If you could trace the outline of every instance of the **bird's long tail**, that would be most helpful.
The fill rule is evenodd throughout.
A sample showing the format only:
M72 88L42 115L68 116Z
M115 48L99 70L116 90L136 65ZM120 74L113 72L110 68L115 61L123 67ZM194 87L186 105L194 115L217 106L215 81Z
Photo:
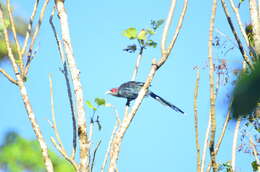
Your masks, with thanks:
M152 92L150 92L149 96L150 94L150 96L164 105L165 105L171 108L177 112L179 112L183 114L185 113L180 109L174 105L165 100L161 97L157 95Z

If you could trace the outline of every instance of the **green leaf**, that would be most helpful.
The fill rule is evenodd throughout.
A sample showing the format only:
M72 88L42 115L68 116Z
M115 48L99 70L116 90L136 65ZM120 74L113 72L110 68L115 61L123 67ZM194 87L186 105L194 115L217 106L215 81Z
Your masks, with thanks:
M100 98L96 98L95 101L97 105L101 106L106 104L106 103L105 99Z
M130 39L135 39L137 36L137 29L135 28L129 28L125 30L124 30L122 34L124 36Z
M154 35L156 32L153 30L149 28L145 30L147 31L147 33L151 35Z
M161 19L159 20L155 21L157 20L153 20L151 21L151 25L153 29L153 30L157 30L164 22L164 21L165 20Z
M138 40L146 40L146 36L148 32L146 30L142 29L139 33L137 37Z
M256 163L258 162L254 161L251 163L251 165L253 169L253 171L257 171L259 166L260 165Z
M97 110L97 108L93 106L91 102L88 100L87 99L86 104L87 106L95 111Z
M157 43L152 40L148 40L146 43L146 45L151 47L156 48L157 44Z
M164 23L164 19L161 19L157 21L157 26L159 27Z

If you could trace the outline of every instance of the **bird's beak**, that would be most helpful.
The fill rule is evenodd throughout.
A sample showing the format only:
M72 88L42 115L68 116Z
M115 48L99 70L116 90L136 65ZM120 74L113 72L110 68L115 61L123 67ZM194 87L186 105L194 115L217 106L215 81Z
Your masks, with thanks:
M105 94L109 94L113 93L109 90L110 91L106 91Z

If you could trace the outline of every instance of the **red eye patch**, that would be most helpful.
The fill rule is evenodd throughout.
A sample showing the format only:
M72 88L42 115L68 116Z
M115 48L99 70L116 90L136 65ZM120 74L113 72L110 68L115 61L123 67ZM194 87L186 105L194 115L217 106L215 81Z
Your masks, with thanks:
M118 89L117 88L113 88L110 90L113 94L114 93L118 92Z

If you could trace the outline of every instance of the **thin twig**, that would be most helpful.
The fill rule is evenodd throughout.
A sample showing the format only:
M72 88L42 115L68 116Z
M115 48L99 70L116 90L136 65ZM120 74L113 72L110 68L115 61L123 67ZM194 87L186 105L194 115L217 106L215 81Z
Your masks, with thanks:
M21 73L23 73L24 66L23 65L23 60L22 58L20 45L18 40L16 31L13 17L10 3L10 0L7 0L7 8L10 21L11 27L15 42L17 50L18 57L19 61L18 59L17 63L19 66Z
M243 47L242 43L239 38L234 26L230 16L226 5L225 0L221 0L222 6L224 10L226 17L232 32L236 40L241 54L244 60L251 69L252 69L252 65L251 62L246 54L246 52Z
M96 156L96 153L101 143L101 140L100 140L97 145L95 149L94 149L92 162L91 165L91 172L93 171L94 164Z
M211 124L211 117L209 114L208 124L205 135L203 150L202 155L201 168L201 172L205 172L204 171L206 160L206 155L208 146L209 136Z
M234 1L232 0L230 0L230 3L233 10L236 15L236 17L240 30L240 31L242 34L246 43L247 47L251 46L249 45L249 41L245 31L245 28L241 20L241 19L238 8L236 7Z
M62 72L65 78L67 90L68 98L69 100L71 113L73 130L73 145L72 149L71 158L74 159L75 157L77 145L77 130L75 114L74 105L72 96L71 85L69 80L67 64L62 47L61 41L59 41L58 35L54 24L53 23L53 18L55 11L55 6L52 11L51 15L49 19L49 22L52 28L56 41L63 66L63 72Z
M114 107L116 118L116 124L115 124L113 129L112 132L108 145L105 155L104 160L101 167L101 172L104 172L105 167L108 159L108 157L112 143L113 140L115 136L116 132L116 131L120 125L121 123L118 113L117 109L115 108Z
M235 171L236 154L237 148L237 143L239 131L240 123L241 123L241 119L239 119L241 118L237 119L235 129L233 138L232 151L232 157L231 162L232 170Z
M26 76L28 72L30 66L31 60L32 62L32 57L34 44L39 32L42 22L46 9L47 6L49 2L49 0L45 0L44 4L43 5L41 10L39 19L37 24L33 35L31 41L29 48L28 55L27 54L27 59L25 67L24 75Z
M165 54L166 49L167 51L166 47L166 44L169 31L172 21L175 8L176 4L176 0L172 0L167 19L166 19L164 27L162 36L161 41L161 54Z
M197 155L197 172L200 172L201 163L200 158L200 149L199 138L198 121L198 113L197 100L199 87L200 73L198 68L197 70L196 81L194 93L194 119L195 135L195 139Z
M141 46L140 50L138 54L135 66L132 76L131 80L134 81L136 80L137 75L139 68L143 53L144 47L145 46Z
M64 5L64 0L55 0L56 9L57 9L61 27L62 37L64 48L66 55L69 68L73 85L76 105L77 116L78 132L79 139L80 159L80 165L79 170L82 172L86 172L90 170L89 158L89 149L90 151L89 143L90 143L88 138L86 122L84 105L83 92L80 79L80 72L78 68L77 67L70 38L70 34L69 27L68 18Z
M22 50L21 51L21 55L23 56L26 50L27 45L29 40L29 38L31 34L33 21L34 21L34 18L36 14L38 8L39 2L39 0L35 0L35 4L34 5L32 14L30 18L26 34L24 41Z
M222 129L221 134L216 145L215 150L216 155L218 152L223 139L228 125L228 123L230 120L230 110L229 110L226 117L224 124Z
M0 72L11 82L16 85L18 85L17 81L10 76L4 69L0 68Z
M208 51L209 71L209 77L210 83L209 81L210 91L210 116L211 130L209 147L211 160L211 163L213 167L213 171L216 172L217 172L217 168L215 150L215 142L216 126L216 122L215 100L216 98L214 84L214 70L212 46L213 35L215 22L216 13L217 5L217 0L213 0L212 7L212 12L210 20L209 33L208 47Z
M155 75L157 70L164 64L170 54L171 50L172 47L168 47L165 52L165 47L160 51L162 51L162 55L158 62L157 63L155 59L152 60L152 65L149 73L147 77L146 81L143 86L140 90L138 95L132 108L130 112L123 120L112 142L111 148L110 151L110 155L111 159L108 171L113 172L117 169L116 164L117 161L119 156L120 148L123 138L127 130L136 114L136 113L140 106L142 102L143 98L144 98L151 83ZM181 27L177 28L176 29L175 34L178 33L181 28ZM186 5L187 7L187 2L189 1L185 0L184 5L184 9ZM172 14L168 14L168 18L172 19ZM172 10L172 5L169 12L170 13L171 13L175 10ZM169 30L164 28L164 32L168 32ZM171 23L172 22L168 19L165 20ZM162 42L164 42L163 39L167 39L162 37ZM163 33L163 35L167 35L167 33ZM174 3L175 0L172 0L172 3Z
M67 161L71 163L75 170L76 171L78 171L79 168L77 163L70 157L68 156L66 152L64 152L64 150L58 145L53 137L51 137L51 141L56 148L63 156Z
M218 152L223 139L228 125L228 123L230 120L230 110L229 110L226 116L226 118L224 124L222 128L221 134L219 138L215 147L215 154L217 155ZM207 172L210 172L211 168L211 163L209 163L207 170Z
M37 122L31 105L23 79L19 71L17 64L16 64L14 55L13 55L9 40L9 36L6 28L3 24L2 30L3 28L4 37L8 53L9 60L11 61L12 67L17 78L17 83L19 87L21 96L24 103L25 108L27 112L29 120L35 133L37 139L39 143L42 153L46 169L49 172L53 172L53 166L48 154L48 149L43 137L39 126ZM3 14L2 7L0 4L0 23L4 23L4 19Z
M51 75L49 75L50 91L50 99L51 105L52 121L52 127L54 131L54 133L59 145L64 152L65 150L62 143L59 132L57 128L56 122L54 103L53 88L53 84L52 80Z
M188 1L186 0L184 0L184 4L182 10L182 11L179 18L175 31L175 32L169 45L168 50L168 51L171 51L173 47L174 46L179 34L180 30L181 30L184 18L185 15L187 10L188 5ZM169 53L171 52L167 52Z

